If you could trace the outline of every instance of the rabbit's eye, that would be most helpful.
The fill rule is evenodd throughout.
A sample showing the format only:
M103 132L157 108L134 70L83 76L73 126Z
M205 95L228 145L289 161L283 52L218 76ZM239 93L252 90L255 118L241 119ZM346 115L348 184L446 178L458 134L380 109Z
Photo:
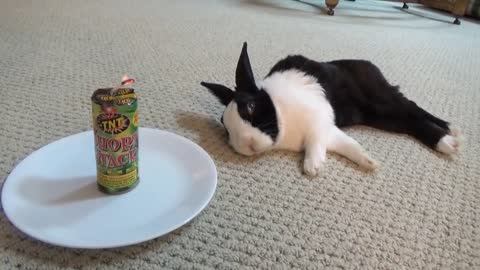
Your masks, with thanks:
M251 102L248 102L246 107L247 109L248 114L251 114L249 115L253 114L253 112L255 108L255 103Z

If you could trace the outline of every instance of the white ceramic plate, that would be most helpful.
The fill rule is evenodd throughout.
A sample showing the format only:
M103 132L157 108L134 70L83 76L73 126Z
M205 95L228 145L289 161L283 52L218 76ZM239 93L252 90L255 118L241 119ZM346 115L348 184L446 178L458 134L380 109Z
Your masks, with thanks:
M64 138L47 145L33 153L16 166L6 180L2 190L2 203L5 214L16 227L32 237L50 244L75 248L111 248L135 244L161 236L187 223L205 208L215 192L217 181L217 173L214 162L202 148L183 137L164 131L153 129L139 128L139 165L140 181L137 187L127 193L119 195L106 195L98 190L96 184L96 170L93 131L84 132Z

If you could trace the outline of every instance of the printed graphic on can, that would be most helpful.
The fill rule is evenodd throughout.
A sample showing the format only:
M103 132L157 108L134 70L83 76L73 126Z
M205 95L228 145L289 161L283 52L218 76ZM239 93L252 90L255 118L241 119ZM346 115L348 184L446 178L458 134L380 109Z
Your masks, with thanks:
M133 88L120 88L116 89L108 88L96 89L92 97L92 106L93 126L95 146L95 153L97 172L97 183L101 191L111 194L123 193L134 188L139 183L138 152L138 121L137 98Z

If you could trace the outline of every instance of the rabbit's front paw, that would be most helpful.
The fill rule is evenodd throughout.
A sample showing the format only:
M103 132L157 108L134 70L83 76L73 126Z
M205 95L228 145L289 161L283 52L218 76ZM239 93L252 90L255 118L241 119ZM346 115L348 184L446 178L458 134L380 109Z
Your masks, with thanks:
M365 153L363 153L363 157L360 160L359 165L363 168L367 170L375 170L380 167L380 165L377 161L373 159Z
M320 158L309 157L304 160L304 171L307 175L311 176L315 176L319 174L323 166L323 162L324 163Z

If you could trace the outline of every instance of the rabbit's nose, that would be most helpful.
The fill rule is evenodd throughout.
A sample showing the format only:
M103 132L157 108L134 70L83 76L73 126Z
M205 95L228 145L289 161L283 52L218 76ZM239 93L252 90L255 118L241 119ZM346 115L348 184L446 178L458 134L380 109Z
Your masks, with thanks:
M253 142L249 144L249 150L254 153L258 152L257 151L255 144Z
M247 135L242 137L244 144L247 148L250 151L254 153L257 152L255 141L254 142L253 136Z
M251 143L253 141L253 137L248 134L242 134L241 137L242 141L246 143L247 144Z

